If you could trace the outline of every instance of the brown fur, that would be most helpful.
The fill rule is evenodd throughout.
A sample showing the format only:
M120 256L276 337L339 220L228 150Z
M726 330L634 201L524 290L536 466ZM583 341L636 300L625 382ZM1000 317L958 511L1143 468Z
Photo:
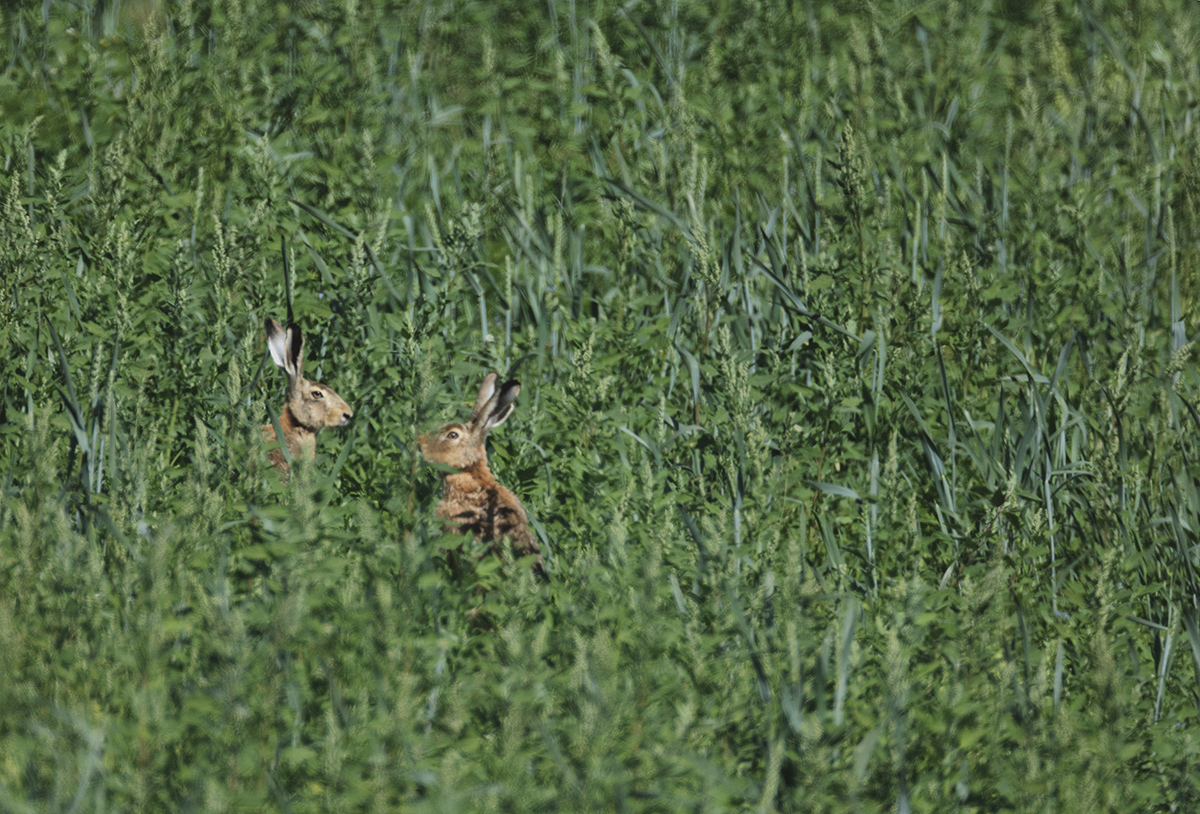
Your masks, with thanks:
M435 514L447 521L444 530L471 534L476 542L484 546L481 556L500 553L500 540L509 538L516 556L537 555L532 570L539 576L546 577L538 543L528 526L527 516L519 499L509 490L497 482L488 466L485 441L489 432L504 422L511 413L520 385L513 380L497 388L498 375L490 372L484 379L469 424L453 423L444 425L435 433L421 436L418 440L423 457L428 461L449 466L458 471L444 473L444 493Z
M302 374L304 341L299 325L292 324L285 330L274 319L268 318L265 323L269 350L276 365L288 373L287 401L278 419L291 458L295 460L302 456L309 461L315 457L316 435L323 428L345 426L353 415L353 411L344 399L328 386L305 379ZM284 479L289 473L289 464L281 449L277 448L268 452L268 458ZM268 443L277 439L273 424L263 425L264 436Z

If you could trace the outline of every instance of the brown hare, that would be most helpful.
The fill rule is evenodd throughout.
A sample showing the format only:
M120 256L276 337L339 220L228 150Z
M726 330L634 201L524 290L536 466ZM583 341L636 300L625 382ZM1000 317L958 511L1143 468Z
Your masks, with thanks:
M504 422L512 412L520 387L517 381L509 381L497 387L498 374L490 373L485 376L468 423L448 423L432 434L422 435L418 440L422 455L429 462L447 466L455 470L444 473L444 494L436 509L436 515L448 521L443 530L472 534L476 543L485 546L480 556L500 553L501 539L508 537L516 557L536 556L531 569L542 579L547 578L537 541L529 529L526 513L519 499L509 490L497 482L488 466L485 441L489 433Z
M268 347L275 364L287 373L288 381L286 403L278 419L290 456L294 460L303 454L309 461L315 456L316 436L320 429L347 425L354 412L346 401L328 386L305 379L302 375L304 340L300 327L294 323L285 329L272 318L267 318L265 324ZM289 471L288 461L279 447L268 452L268 459L285 479ZM267 442L275 442L277 435L272 423L262 427Z

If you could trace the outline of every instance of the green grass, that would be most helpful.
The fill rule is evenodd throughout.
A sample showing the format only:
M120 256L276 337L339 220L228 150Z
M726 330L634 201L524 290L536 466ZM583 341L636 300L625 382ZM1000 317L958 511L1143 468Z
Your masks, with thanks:
M134 2L19 4L0 10L0 755L0 811L1191 811L1200 799L1200 668L1198 331L1200 278L1200 14L1195 3L902 4L521 2ZM463 415L488 369L522 380L515 414L490 440L493 471L523 499L547 556L548 586L512 564L453 578L434 511L441 483L415 452L416 434ZM281 405L285 381L266 355L263 319L286 317L289 302L308 337L305 373L334 387L356 410L351 427L321 434L318 457L282 485L267 461L260 428ZM486 585L491 631L472 626L476 581Z

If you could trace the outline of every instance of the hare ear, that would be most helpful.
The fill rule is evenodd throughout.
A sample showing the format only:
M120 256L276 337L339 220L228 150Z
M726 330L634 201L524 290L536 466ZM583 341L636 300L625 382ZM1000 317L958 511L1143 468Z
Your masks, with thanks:
M520 391L520 384L516 380L511 380L502 385L487 413L487 417L484 423L484 431L488 432L504 423L511 414L514 408L514 403Z
M493 372L486 375L479 391L470 419L470 423L474 424L489 412L485 409L493 398L496 388L496 383L499 378L498 374Z
M267 318L265 324L268 348L275 364L280 368L289 372L289 354L290 334L284 330L280 324L271 318Z
M304 342L302 331L297 324L293 323L287 328L287 359L289 366L285 369L298 380L302 377Z

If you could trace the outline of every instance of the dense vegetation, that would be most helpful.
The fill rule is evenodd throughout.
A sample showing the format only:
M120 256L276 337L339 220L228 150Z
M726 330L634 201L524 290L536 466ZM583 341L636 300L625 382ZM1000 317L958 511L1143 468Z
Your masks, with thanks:
M1193 339L1200 314L1200 3L863 3L443 0L386 5L355 0L6 3L0 21L0 811L1191 811L1200 806L1200 415ZM524 383L515 414L491 439L493 470L524 499L547 555L548 585L511 564L454 577L434 510L441 482L414 450L417 433L464 414L486 370L510 372ZM352 427L321 434L318 457L282 484L267 462L261 427L281 405L285 379L265 355L264 318L285 319L290 302L309 337L306 370L354 405ZM481 582L491 629L471 624Z

